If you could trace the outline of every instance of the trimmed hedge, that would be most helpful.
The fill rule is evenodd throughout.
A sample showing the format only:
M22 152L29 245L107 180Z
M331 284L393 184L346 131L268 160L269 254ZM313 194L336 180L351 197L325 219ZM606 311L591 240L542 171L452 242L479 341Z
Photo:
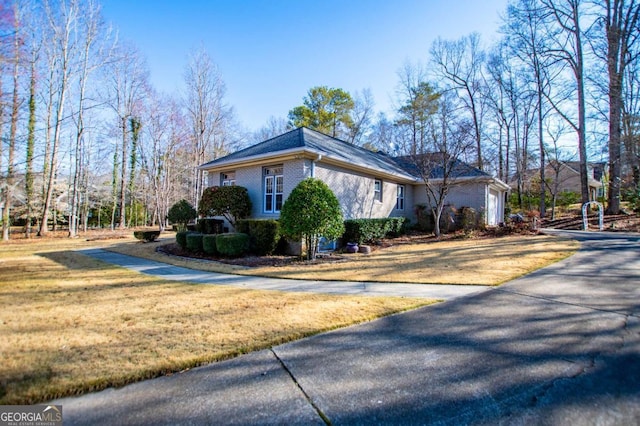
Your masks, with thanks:
M216 239L217 235L215 234L204 234L203 237L202 242L203 250L206 254L215 255L219 252L217 252L216 243Z
M228 233L217 235L215 243L217 251L221 255L229 257L238 257L244 255L249 249L249 235L242 233Z
M134 231L134 237L139 240L147 242L152 242L156 240L159 236L161 231L157 230L155 231Z
M176 233L176 242L182 249L186 249L187 243L186 239L187 235L191 233L190 231L180 231Z
M224 221L219 219L206 218L202 219L199 219L197 225L197 229L199 233L206 234L219 234L223 233Z
M403 231L403 226L406 220L404 217L393 217L391 218L367 219L351 219L345 221L345 232L343 235L343 242L354 242L360 244L374 242L388 236L395 236L400 235Z
M248 234L250 239L249 251L261 256L273 254L277 249L281 237L280 232L280 226L278 221L270 219L245 219L237 221L235 227L237 232Z
M187 250L194 252L203 252L203 234L199 233L189 233L186 237L186 246Z

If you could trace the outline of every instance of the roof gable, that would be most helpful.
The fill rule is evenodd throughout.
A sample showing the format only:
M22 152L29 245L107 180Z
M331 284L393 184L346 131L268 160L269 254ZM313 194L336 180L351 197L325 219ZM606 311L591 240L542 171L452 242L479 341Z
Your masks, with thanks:
M224 165L275 154L295 150L311 152L341 162L387 173L397 174L409 179L414 177L389 157L383 154L374 152L304 127L300 127L283 134L236 152L204 164L200 168L210 168L219 165Z

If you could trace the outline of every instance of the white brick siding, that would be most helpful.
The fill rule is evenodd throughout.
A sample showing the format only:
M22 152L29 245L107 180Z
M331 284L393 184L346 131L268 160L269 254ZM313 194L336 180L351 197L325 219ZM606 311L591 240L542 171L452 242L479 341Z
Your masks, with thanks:
M324 181L334 193L338 199L342 208L345 219L360 218L380 218L392 216L410 216L412 203L410 185L405 185L405 208L403 212L395 210L397 198L397 182L382 179L382 202L374 200L374 183L377 178L371 175L359 174L347 169L320 162L315 164L315 177Z

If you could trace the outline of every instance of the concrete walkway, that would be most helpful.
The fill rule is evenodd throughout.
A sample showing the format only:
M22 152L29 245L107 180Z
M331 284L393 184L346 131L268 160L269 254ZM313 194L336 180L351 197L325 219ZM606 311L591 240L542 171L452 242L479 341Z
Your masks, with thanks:
M78 397L54 401L62 405L65 424L368 424L516 424L583 425L587 424L640 424L640 235L562 232L582 241L582 249L573 257L496 288L424 308L319 335L182 373Z
M79 252L89 256L113 264L146 274L169 280L205 284L230 285L254 289L294 292L305 292L370 296L394 296L415 297L450 300L454 298L487 290L491 287L474 285L439 285L365 282L331 281L315 281L269 278L208 272L170 265L165 263L134 257L99 249L86 249Z

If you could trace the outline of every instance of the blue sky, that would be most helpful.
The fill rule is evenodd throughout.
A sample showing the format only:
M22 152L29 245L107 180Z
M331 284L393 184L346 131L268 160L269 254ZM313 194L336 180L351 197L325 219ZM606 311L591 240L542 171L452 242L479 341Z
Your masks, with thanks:
M439 36L445 39L456 39L475 31L481 32L485 44L495 39L500 16L506 8L507 0L243 0L185 0L181 1L151 0L103 0L104 17L119 30L120 38L135 45L147 59L153 86L160 91L171 93L181 90L184 70L189 53L203 47L219 67L227 87L227 101L236 111L239 121L249 130L257 130L272 116L286 118L288 111L301 103L309 88L320 85L345 89L351 93L367 88L371 89L378 111L390 111L397 81L397 72L406 61L426 61L431 43Z

